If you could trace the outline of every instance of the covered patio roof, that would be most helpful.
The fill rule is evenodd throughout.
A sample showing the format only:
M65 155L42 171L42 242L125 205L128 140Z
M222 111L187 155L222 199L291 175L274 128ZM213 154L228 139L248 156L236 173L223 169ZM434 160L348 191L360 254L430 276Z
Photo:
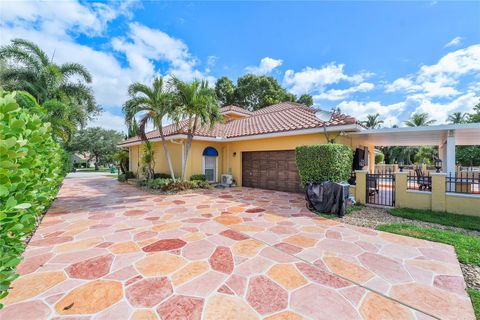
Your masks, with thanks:
M348 135L360 140L366 144L372 144L376 146L413 146L436 145L443 145L449 135L455 137L455 145L480 145L480 123L473 123L471 124L462 124L440 125L433 126L411 127L392 128L380 129L366 130L358 132L349 132Z

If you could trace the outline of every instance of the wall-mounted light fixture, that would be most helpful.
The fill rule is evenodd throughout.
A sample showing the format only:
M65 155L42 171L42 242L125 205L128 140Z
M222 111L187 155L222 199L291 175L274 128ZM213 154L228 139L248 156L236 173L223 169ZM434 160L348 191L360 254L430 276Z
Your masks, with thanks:
M233 156L235 157L237 153L235 152L233 152Z

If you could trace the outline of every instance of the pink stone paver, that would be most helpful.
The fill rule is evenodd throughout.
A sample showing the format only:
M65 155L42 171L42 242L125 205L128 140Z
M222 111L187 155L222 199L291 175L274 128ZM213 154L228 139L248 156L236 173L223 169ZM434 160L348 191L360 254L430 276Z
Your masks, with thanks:
M306 210L303 195L250 188L213 189L178 195L153 195L106 177L67 178L55 201L28 245L19 272L23 275L12 283L10 294L1 301L6 305L0 312L0 320L29 320L63 318L76 319L181 319L307 319L428 319L434 317L445 319L474 319L473 311L454 250L450 246L361 228L318 217Z

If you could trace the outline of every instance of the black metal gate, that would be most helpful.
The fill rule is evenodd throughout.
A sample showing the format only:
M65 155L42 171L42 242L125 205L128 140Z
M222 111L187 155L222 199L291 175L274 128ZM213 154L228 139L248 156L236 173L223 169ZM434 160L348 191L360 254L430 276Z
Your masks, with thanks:
M371 204L385 206L395 206L395 175L391 172L379 172L372 174L366 174L366 203Z

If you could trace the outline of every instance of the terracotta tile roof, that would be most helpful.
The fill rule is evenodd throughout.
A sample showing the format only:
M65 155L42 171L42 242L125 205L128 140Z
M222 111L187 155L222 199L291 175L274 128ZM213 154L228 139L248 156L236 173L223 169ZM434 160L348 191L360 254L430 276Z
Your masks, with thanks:
M246 115L250 115L254 114L250 111L240 107L233 105L228 105L230 106L225 106L219 109L222 114L224 114L228 112L233 112L240 113Z
M200 127L197 131L196 136L229 138L262 134L300 130L305 129L345 125L358 123L356 119L350 116L343 114L334 114L330 121L323 121L316 116L317 109L311 108L304 105L292 102L284 102L252 112L248 111L236 106L229 106L221 108L221 112L227 112L224 110L240 111L247 115L246 117L224 123L217 124L211 129L207 127ZM177 125L169 125L164 128L164 134L167 136L175 134L187 134L185 121ZM147 137L151 139L160 137L158 129L147 133ZM120 143L120 145L129 143L139 141L140 137L133 137Z

